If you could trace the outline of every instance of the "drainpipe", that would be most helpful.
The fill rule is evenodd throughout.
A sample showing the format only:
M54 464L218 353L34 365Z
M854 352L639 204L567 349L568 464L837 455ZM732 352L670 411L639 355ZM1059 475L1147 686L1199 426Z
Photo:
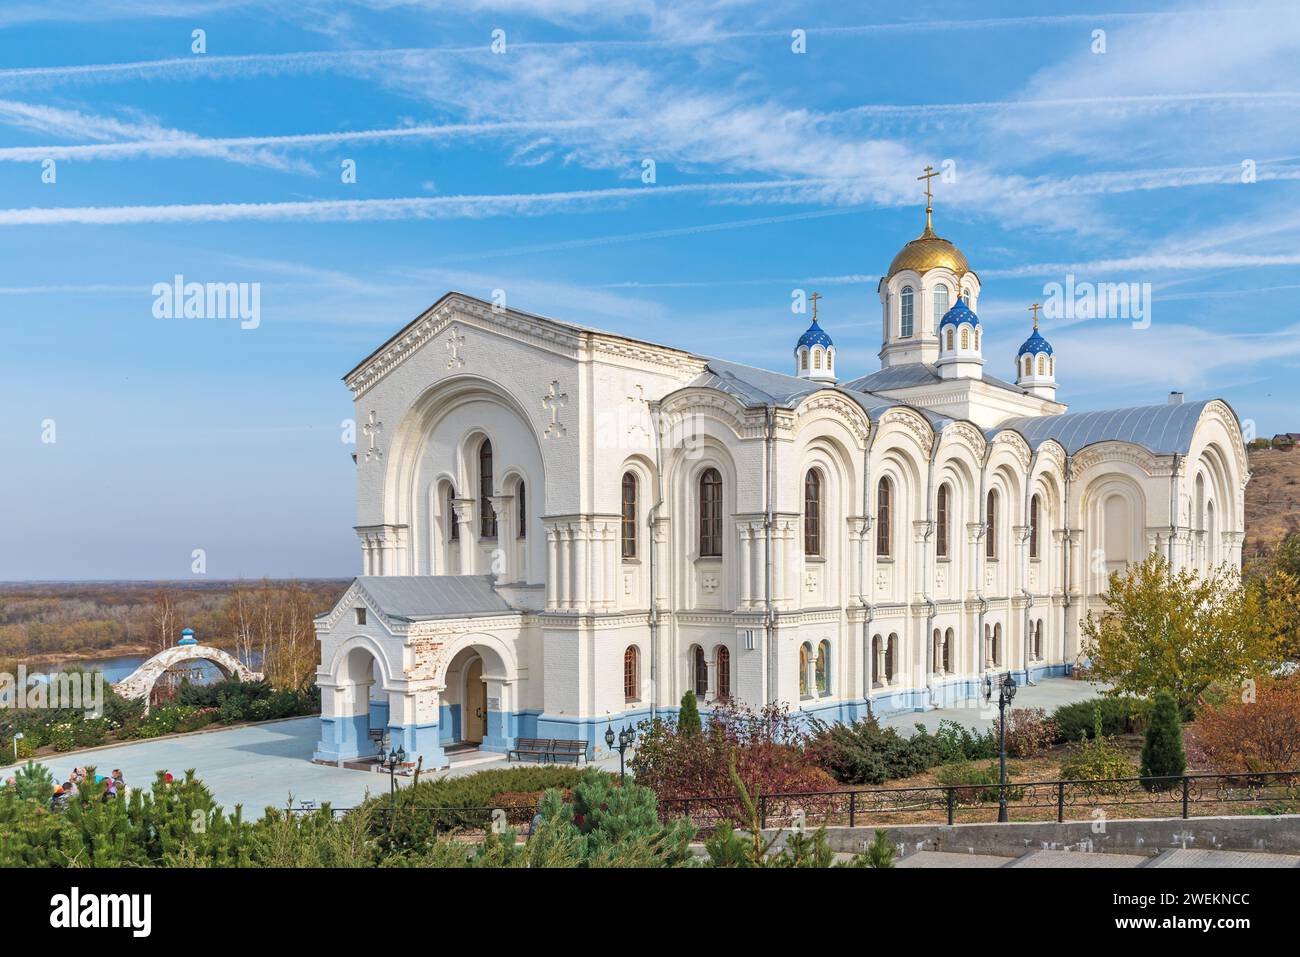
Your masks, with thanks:
M764 526L765 538L764 560L765 564L765 615L764 626L765 630L767 702L776 701L776 693L773 663L776 657L773 593L773 569L772 536L774 521L774 509L775 457L774 453L775 406L769 403L765 409L765 443L766 469L765 514Z
M987 503L987 468L992 452L992 442L988 440L981 465L978 509L980 528L976 538L976 551L975 571L976 599L980 606L975 637L976 653L974 659L977 671L981 672L987 670L984 655L984 631L986 615L989 603L983 594L983 581L986 561L985 550L982 546L988 531L986 507Z
M1072 538L1070 503L1072 455L1067 453L1065 463L1063 516L1064 526L1062 540L1063 602L1062 643L1062 656L1064 661L1069 624L1071 603L1070 582L1071 570L1070 565Z
M933 483L935 466L941 443L941 434L933 434L933 441L927 475L926 502L926 521L922 544L922 599L927 607L924 641L925 655L924 668L926 687L931 708L937 708L933 680L934 653L933 638L933 622L938 610L932 596L932 564L930 560L930 547L934 532L934 506Z
M1177 503L1178 487L1178 472L1180 457L1179 453L1174 453L1171 472L1170 501L1170 535L1167 547L1168 560L1172 570L1174 562L1174 539L1176 535L1178 512Z
M1034 533L1030 520L1032 493L1032 482L1041 452L1041 448L1033 453L1025 488L1024 513L1025 527L1029 529L1025 542L1025 555L1023 569L1023 584L1021 590L1026 599L1025 614L1023 622L1023 641L1025 682L1026 686L1033 686L1030 676L1030 653L1032 649L1032 640L1030 612L1034 604L1034 597L1027 587L1029 580L1029 539Z
M648 516L648 566L649 604L648 619L650 635L650 655L651 697L650 716L652 721L656 719L659 690L657 679L657 665L659 641L659 612L656 599L657 569L657 550L655 536L657 523L663 504L662 456L662 432L660 426L658 403L652 403L651 409L655 435L655 499Z
M871 697L873 682L874 661L869 628L874 620L874 605L868 598L868 589L873 587L871 576L867 574L866 562L868 539L872 532L874 524L871 508L872 485L871 478L870 455L878 430L869 422L869 432L863 455L863 478L862 509L865 525L859 544L859 600L864 610L862 637L864 666L863 670L864 694L868 717L874 717Z

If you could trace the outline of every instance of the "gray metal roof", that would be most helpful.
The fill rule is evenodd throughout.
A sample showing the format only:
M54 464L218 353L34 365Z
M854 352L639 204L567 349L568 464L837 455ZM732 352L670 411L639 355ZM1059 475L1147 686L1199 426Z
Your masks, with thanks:
M1013 430L1021 434L1033 449L1049 439L1055 439L1071 454L1095 443L1106 441L1121 441L1136 444L1155 454L1185 453L1189 450L1194 430L1203 410L1210 400L1196 402L1169 404L1010 419L985 432L989 438L1004 430Z
M845 383L846 388L855 390L875 392L894 390L917 386L931 385L944 381L934 366L926 363L906 363L879 370ZM1015 385L985 373L981 377L981 381L992 386L1023 395L1027 394L1025 390Z
M507 612L514 610L494 588L492 576L362 576L355 579L358 586L385 615L393 618L416 620L444 617L459 617Z

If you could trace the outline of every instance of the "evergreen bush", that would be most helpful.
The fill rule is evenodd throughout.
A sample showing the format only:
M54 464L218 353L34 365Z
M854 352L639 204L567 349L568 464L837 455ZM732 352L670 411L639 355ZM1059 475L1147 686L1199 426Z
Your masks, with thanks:
M1149 790L1168 789L1179 782L1175 779L1184 773L1186 767L1181 720L1177 706L1172 696L1166 692L1159 692L1155 698L1141 756L1140 774L1144 779L1144 786Z

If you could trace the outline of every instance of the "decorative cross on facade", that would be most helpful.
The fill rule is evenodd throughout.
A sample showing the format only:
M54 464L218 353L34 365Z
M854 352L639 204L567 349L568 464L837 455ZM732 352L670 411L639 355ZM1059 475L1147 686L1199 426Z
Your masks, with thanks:
M810 571L806 574L805 581L806 588L809 593L814 593L817 588L817 577L815 573Z
M455 326L452 326L446 342L446 347L449 354L447 365L448 369L463 367L466 360L458 353L465 341L465 337L459 333Z
M648 405L643 388L639 383L632 386L636 394L631 394L626 397L632 406L628 427L628 434L632 435L639 431L648 439L650 432L645 423L648 416Z
M564 436L566 431L564 426L559 422L559 409L567 403L567 393L560 391L558 380L553 380L549 387L548 392L541 400L543 408L549 410L551 414L551 421L544 431L543 436L549 438L558 438Z
M365 453L365 460L382 459L383 453L376 445L377 433L381 431L383 427L382 422L376 420L376 412L372 409L368 415L368 421L362 426L362 430L369 437L369 446Z

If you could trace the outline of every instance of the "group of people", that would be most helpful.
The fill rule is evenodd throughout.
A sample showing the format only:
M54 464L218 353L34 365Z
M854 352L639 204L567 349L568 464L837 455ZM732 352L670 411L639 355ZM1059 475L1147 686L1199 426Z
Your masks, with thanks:
M100 799L107 801L120 795L125 798L127 793L127 787L121 769L114 769L110 776L94 775L92 783L86 768L78 767L73 769L69 779L60 784L56 783L51 800L51 808L58 809L65 807L79 791L89 783L99 784L107 782Z

